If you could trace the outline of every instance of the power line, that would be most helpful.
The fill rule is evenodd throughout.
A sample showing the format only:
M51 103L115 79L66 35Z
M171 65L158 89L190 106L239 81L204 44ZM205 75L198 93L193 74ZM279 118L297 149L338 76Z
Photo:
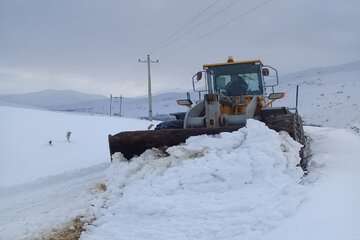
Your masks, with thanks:
M213 14L209 16L208 16L201 21L194 25L182 32L182 35L177 35L172 41L168 41L157 49L158 50L168 47L176 42L181 39L184 35L189 34L190 34L196 29L202 25L204 24L208 24L209 21L212 20L217 17L224 12L228 10L228 9L241 2L240 0L234 0L232 1L231 1L222 8Z
M275 0L267 0L262 2L261 2L253 7L244 12L239 15L236 16L236 19L235 17L230 19L224 23L220 25L219 25L212 30L200 36L199 36L198 40L201 39L202 39L212 34L212 33L220 31L222 29L223 29L239 18L243 17L254 12L262 7L263 7L273 1Z
M216 1L212 1L208 6L203 9L199 11L189 19L183 23L180 27L166 38L161 44L167 44L171 39L175 37L185 29L186 29L189 24L191 24L198 19L203 15L210 9L217 4L220 0L214 0Z
M216 27L209 31L199 36L194 39L191 39L186 42L183 45L182 43L182 47L186 46L189 42L193 43L194 41L203 39L203 38L207 37L224 29L240 18L250 14L263 7L273 1L276 1L274 0L265 0L250 8L236 16L221 24L216 26Z

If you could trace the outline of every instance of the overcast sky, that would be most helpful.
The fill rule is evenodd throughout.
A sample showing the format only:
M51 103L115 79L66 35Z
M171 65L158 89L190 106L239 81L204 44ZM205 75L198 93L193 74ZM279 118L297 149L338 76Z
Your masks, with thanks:
M335 65L360 59L360 0L352 0L200 0L119 0L115 1L97 0L0 0L0 94L29 92L47 89L71 89L80 91L107 95L111 93L129 96L146 95L147 79L146 64L137 63L138 58L145 58L147 53L151 53L153 59L159 59L161 63L152 65L153 91L158 92L191 88L191 78L194 73L202 68L202 64L225 61L230 55L238 59L262 59L264 63L277 67L282 74L319 66Z

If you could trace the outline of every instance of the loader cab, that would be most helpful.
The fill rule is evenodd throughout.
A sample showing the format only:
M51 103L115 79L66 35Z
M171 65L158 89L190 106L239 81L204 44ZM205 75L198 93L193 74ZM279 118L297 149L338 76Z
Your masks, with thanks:
M279 83L278 72L275 68L267 65L263 65L260 60L256 60L236 62L230 56L226 63L210 64L203 65L203 71L196 73L193 77L193 90L200 93L216 93L220 95L231 96L263 96L267 95L266 89L274 93L274 87L278 86ZM199 81L203 79L206 81Z
M257 60L256 61L238 62L230 61L228 59L228 62L223 64L214 64L204 65L204 69L207 75L209 92L213 92L221 95L230 96L259 95L264 95L264 85L263 66L261 62Z

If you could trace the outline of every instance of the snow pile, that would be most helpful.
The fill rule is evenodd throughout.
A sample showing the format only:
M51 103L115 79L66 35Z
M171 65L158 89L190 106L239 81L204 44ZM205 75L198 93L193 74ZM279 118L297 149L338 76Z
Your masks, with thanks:
M267 128L263 123L249 119L247 127L233 133L223 133L217 136L200 136L189 138L186 144L169 148L167 157L153 150L148 151L130 162L120 161L113 164L108 173L108 187L105 208L100 208L95 222L82 235L82 240L102 239L137 239L259 239L266 233L273 229L284 219L294 214L305 198L304 186L297 184L302 175L301 169L297 168L299 145L286 134L279 134Z

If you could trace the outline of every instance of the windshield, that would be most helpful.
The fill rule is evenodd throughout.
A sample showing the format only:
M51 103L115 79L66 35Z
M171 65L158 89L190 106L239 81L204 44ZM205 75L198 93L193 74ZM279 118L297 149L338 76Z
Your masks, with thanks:
M214 74L214 88L215 92L218 92L228 96L255 95L261 95L263 91L262 90L262 79L260 73L260 65L243 65L230 65L215 67L212 70Z

